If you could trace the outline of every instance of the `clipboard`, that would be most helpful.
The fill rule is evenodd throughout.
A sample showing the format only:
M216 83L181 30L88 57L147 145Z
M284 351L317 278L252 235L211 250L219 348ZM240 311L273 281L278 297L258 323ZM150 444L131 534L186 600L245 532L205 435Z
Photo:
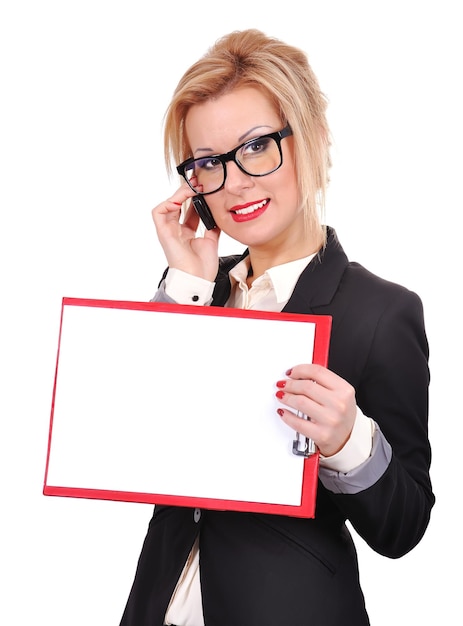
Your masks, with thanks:
M316 449L303 458L293 452L295 433L277 416L276 381L285 378L285 370L301 362L327 364L332 317L243 310L219 307L72 298L63 298L62 302L43 491L45 495L195 507L307 517L315 517L319 456Z

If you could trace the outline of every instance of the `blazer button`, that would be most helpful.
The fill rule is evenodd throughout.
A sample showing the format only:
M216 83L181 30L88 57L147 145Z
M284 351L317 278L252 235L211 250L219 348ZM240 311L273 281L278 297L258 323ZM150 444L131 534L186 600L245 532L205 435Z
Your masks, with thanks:
M201 515L201 509L197 508L195 508L194 513L194 519L195 523L198 523L200 521Z

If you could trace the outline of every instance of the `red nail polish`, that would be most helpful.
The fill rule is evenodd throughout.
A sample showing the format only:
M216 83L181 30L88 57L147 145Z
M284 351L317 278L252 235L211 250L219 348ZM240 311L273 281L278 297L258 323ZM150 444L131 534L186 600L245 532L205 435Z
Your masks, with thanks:
M282 391L280 390L276 392L276 397L280 399L282 399L284 397L285 393Z
M287 376L291 376L292 370L293 369L290 369L285 372L285 373Z
M276 385L279 388L284 388L286 385L286 381L282 380L281 380L277 382Z
M281 418L282 415L283 417L283 413L284 413L283 409L279 408L278 410L277 408L277 412Z

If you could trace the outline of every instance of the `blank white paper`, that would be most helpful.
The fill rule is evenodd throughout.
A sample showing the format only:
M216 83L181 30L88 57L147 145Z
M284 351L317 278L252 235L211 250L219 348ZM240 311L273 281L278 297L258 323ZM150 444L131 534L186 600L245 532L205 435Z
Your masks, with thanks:
M285 371L296 364L312 362L315 324L306 322L111 308L65 304L63 311L47 484L60 487L161 494L289 505L300 505L304 459L292 454L293 431L283 424L275 411L280 405L275 396L277 380L285 378Z

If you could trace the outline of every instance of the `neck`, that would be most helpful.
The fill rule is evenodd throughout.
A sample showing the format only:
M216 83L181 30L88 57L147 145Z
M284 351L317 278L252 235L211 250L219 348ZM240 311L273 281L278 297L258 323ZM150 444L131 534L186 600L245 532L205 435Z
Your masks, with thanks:
M249 247L249 256L251 265L251 269L248 278L248 284L250 284L257 278L265 273L269 268L309 256L319 251L323 244L323 237L321 234L316 236L307 235L305 239L297 245L293 245L295 242L289 242L284 246L277 249L270 249L262 247Z

